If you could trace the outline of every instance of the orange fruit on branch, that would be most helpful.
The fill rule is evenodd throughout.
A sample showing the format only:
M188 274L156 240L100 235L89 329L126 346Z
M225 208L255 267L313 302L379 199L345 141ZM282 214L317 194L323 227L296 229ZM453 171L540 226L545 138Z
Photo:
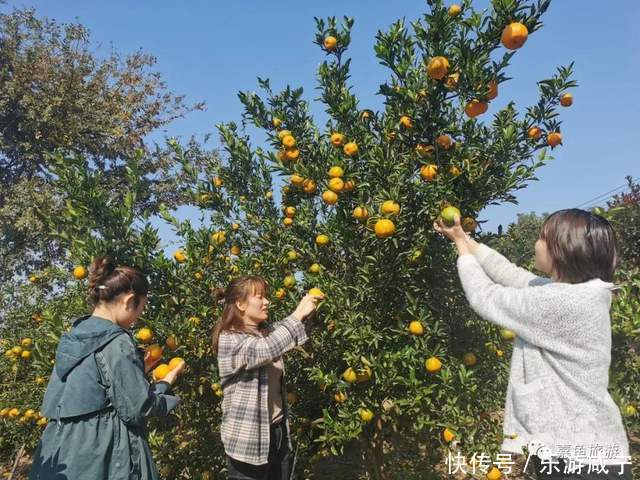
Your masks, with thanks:
M359 150L359 149L358 145L354 142L350 142L345 145L344 146L343 150L345 154L346 155L350 157L356 156Z
M573 97L571 93L566 93L560 96L560 104L564 107L568 107L572 105L573 101Z
M436 80L440 80L447 75L449 67L449 62L447 58L442 56L437 56L430 59L427 65L427 72L430 77Z
M470 118L474 118L484 113L488 110L488 102L482 102L476 99L474 99L467 103L465 108L465 112Z
M391 220L387 219L382 219L377 221L374 228L376 236L382 239L387 238L393 235L396 231L395 224Z
M561 144L562 142L562 137L561 133L557 132L552 132L547 135L547 144L553 148Z
M331 52L335 50L337 48L337 44L338 42L336 37L332 36L328 36L324 38L323 44L325 49Z
M528 38L528 30L526 26L520 22L513 22L506 26L503 30L501 37L502 44L508 49L515 50L522 47Z

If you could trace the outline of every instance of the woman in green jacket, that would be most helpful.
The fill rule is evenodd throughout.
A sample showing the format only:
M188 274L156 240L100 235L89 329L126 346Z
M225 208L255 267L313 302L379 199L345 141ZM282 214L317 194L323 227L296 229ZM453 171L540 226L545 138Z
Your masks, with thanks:
M161 382L149 384L144 374L154 366L150 356L139 353L129 330L142 313L147 302L149 283L140 271L126 266L116 267L110 257L102 257L93 262L89 279L89 298L95 306L93 313L75 320L71 330L62 335L57 349L55 366L46 391L42 408L43 415L50 419L35 453L29 480L58 478L67 480L92 479L126 479L145 480L158 478L147 441L145 428L146 418L153 415L164 416L177 406L179 398L166 394L184 367L184 362L170 372Z

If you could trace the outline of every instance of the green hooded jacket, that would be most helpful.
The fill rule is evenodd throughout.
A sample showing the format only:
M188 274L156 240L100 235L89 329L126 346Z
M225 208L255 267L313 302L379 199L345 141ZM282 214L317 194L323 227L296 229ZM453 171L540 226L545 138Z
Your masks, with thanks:
M43 415L50 419L34 455L30 480L122 479L143 480L159 478L146 438L145 419L151 415L164 416L177 406L179 399L166 393L171 386L165 382L149 384L145 376L143 358L128 331L103 318L92 316L84 316L75 321L71 331L62 335L56 354L56 362L45 395L42 407Z

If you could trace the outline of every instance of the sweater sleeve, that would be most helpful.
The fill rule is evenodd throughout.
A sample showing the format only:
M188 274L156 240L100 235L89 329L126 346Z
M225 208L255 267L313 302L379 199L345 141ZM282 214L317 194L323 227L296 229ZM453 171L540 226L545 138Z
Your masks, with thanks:
M144 374L144 366L131 340L117 340L112 341L103 351L95 353L97 362L108 382L108 395L113 406L124 423L128 425L141 426L148 416L166 416L179 404L179 398L168 393L170 386L167 382L162 382L149 384Z
M537 276L531 272L514 264L498 252L481 243L478 248L473 254L487 275L495 282L507 287L522 288L529 286L542 285L550 282L550 279Z
M558 340L566 334L569 326L557 320L558 316L553 309L564 304L550 288L540 287L517 288L504 286L494 282L487 275L474 255L468 254L459 257L457 263L459 276L467 299L475 312L486 320L500 327L514 331L518 336L529 343L545 349L555 350L559 344Z
M268 335L262 337L229 333L225 332L219 336L218 355L218 364L221 378L237 374L240 370L252 370L271 363L286 352L303 343L308 339L303 323L292 315L277 324Z

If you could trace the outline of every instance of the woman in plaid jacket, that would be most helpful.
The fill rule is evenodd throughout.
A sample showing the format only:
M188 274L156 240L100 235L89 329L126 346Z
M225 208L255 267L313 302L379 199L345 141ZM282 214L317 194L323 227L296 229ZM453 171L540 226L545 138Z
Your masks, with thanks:
M288 480L290 476L290 444L284 370L282 354L307 341L303 320L316 310L316 304L323 296L306 295L291 315L272 326L267 326L269 301L266 297L266 283L261 277L245 276L234 280L224 292L219 292L218 297L224 301L224 311L213 332L213 345L217 352L219 373L223 392L221 435L227 457L228 476L229 480Z

